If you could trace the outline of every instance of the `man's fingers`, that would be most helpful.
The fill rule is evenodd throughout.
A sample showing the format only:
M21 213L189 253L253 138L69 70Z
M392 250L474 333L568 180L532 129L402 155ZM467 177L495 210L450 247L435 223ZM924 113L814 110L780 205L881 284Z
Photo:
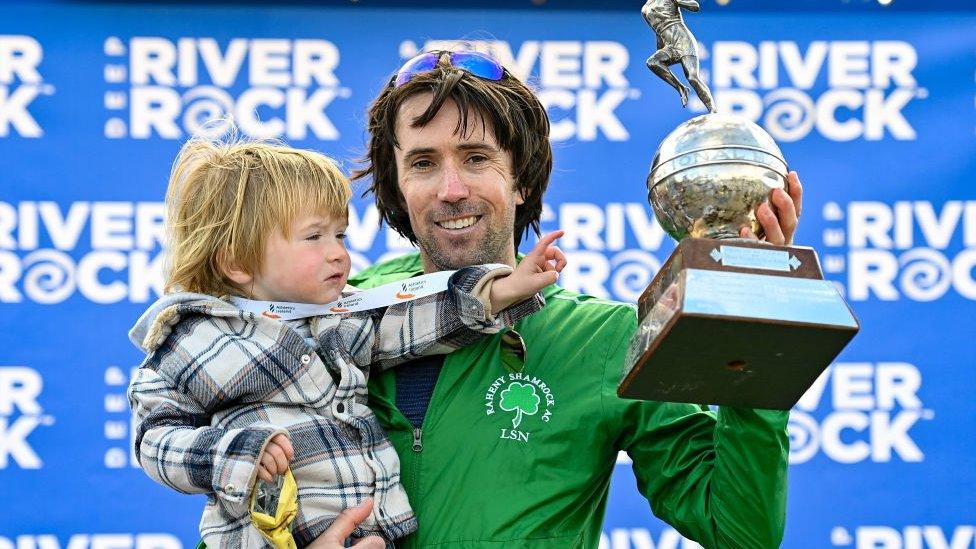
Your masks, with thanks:
M362 521L371 514L373 504L373 500L368 498L358 506L344 510L333 523L310 547L319 546L319 541L337 543L339 548ZM372 547L372 545L366 545L363 547ZM364 541L370 539L365 537Z
M369 536L363 539L351 546L352 548L365 549L385 549L386 544L382 537L375 536Z
M262 464L258 464L258 478L265 482L271 482L273 479L273 474Z
M345 542L359 524L371 513L373 505L372 499L368 499L356 507L347 509L342 512L329 529L308 545L308 549L338 549L344 547ZM377 536L369 536L357 542L352 547L362 549L384 549L386 545L383 539Z
M756 208L757 216L765 232L767 242L778 245L786 244L784 235L778 219L769 204L764 203Z
M787 186L789 196L791 197L794 204L796 215L798 218L801 214L802 208L802 202L803 188L797 173L794 170L788 173L787 181L788 185Z
M792 238L797 226L798 218L793 200L785 191L777 189L771 193L771 201L775 209L776 215L781 231L784 236L784 244L789 242Z
M749 227L743 227L740 229L739 236L742 238L758 240L758 237L753 233Z

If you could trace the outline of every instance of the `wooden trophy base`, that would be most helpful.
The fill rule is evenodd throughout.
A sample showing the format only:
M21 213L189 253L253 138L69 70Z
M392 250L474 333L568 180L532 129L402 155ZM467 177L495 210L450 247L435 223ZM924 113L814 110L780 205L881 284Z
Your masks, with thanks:
M859 323L831 281L824 281L815 252L809 247L776 246L754 241L685 238L677 248L638 301L638 330L631 347L631 364L618 388L618 395L627 398L789 410L859 330Z

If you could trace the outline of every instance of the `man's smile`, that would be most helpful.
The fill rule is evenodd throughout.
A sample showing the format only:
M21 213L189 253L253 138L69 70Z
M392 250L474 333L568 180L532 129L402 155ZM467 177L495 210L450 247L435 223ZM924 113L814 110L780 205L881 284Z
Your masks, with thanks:
M458 218L434 222L437 226L443 229L456 230L464 229L476 224L480 220L482 216L467 216L469 217Z

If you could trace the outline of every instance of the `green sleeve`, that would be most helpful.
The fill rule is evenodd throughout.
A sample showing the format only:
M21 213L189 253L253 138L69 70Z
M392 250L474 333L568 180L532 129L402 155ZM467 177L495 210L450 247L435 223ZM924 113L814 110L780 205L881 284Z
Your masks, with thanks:
M649 501L654 514L674 527L684 536L709 548L775 548L781 543L785 522L788 445L787 430L788 412L724 407L716 414L701 405L626 400L616 397L616 387L636 319L632 319L619 338L616 350L609 355L605 371L605 408L619 424L618 448L627 452L632 459L639 490Z
M367 269L347 278L347 283L362 290L373 288L383 284L388 281L386 278L378 274L372 269Z

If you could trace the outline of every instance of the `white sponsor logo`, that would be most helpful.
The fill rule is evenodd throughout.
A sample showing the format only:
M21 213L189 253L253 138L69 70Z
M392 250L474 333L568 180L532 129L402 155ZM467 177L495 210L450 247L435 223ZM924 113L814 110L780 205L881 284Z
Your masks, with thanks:
M825 204L823 216L828 225L823 234L824 245L829 248L847 247L847 254L828 253L823 256L824 272L843 276L846 271L846 296L853 301L862 301L874 298L885 301L908 299L914 301L933 301L953 293L976 301L976 201L955 201L939 204L927 201L900 201L889 204L875 201L862 201L847 203L846 210L836 203Z
M601 534L599 549L701 549L702 546L695 542L682 537L677 531L671 528L664 528L656 537L646 528L617 528Z
M616 110L624 101L639 99L639 90L631 87L625 75L630 60L628 50L621 43L613 41L526 41L516 48L510 42L498 40L429 40L421 46L423 50L443 50L468 49L490 54L500 61L513 75L536 86L539 99L546 106L551 122L550 138L554 141L578 140L591 142L601 136L610 141L625 141L629 139L629 132L616 115ZM405 58L411 57L421 50L412 41L404 41L400 47L400 55Z
M60 538L65 540L65 536L47 535L20 535L14 538L8 538L0 537L0 549L59 549L63 547L67 549L182 549L183 545L178 538L170 534L156 533L145 533L141 534L73 534L66 538L66 542L62 546Z
M0 202L0 302L17 303L27 300L43 304L56 304L64 301L77 293L91 301L104 304L124 301L147 302L152 294L161 295L163 283L163 255L160 250L164 235L164 205L157 202L75 202L66 206L53 202L26 201L15 204Z
M337 140L341 136L326 112L335 99L351 97L350 90L341 86L335 72L340 62L340 51L331 41L317 39L257 39L235 38L225 43L206 37L185 37L174 40L160 37L133 37L124 42L119 37L108 37L104 44L104 53L110 59L104 70L105 81L111 87L104 96L105 109L120 114L109 119L105 127L106 137L147 139L154 135L167 139L178 139L187 134L219 135L227 130L223 124L212 125L214 119L232 119L243 132L254 137L304 139L310 136L322 140Z
M44 414L38 400L43 388L43 378L36 370L25 367L0 367L0 469L5 469L11 462L23 469L40 469L44 464L26 438L40 425L49 426L54 424L54 417Z
M972 549L976 544L976 527L969 525L956 526L950 529L932 525L908 526L899 529L887 526L860 526L851 531L844 527L835 527L831 532L831 542L833 546L850 547L857 549Z
M827 369L801 398L789 418L790 464L807 462L819 453L836 462L848 464L866 461L889 462L895 457L906 462L920 462L924 460L924 454L912 437L910 431L920 420L934 419L934 412L924 406L917 395L923 380L918 368L912 364L900 362L859 363L835 363Z
M120 368L116 366L111 366L104 371L104 381L107 391L104 397L104 410L109 417L104 424L104 436L109 445L104 457L104 467L112 469L117 469L129 466L139 467L135 454L135 417L131 413L125 393L134 370L128 375Z
M43 57L43 49L40 43L32 37L21 35L0 35L0 138L15 135L30 138L37 138L43 136L43 129L29 109L39 96L54 94L54 86L43 82L43 78L38 69Z
M913 45L903 41L818 41L803 46L793 41L763 41L758 44L735 41L714 42L707 52L703 52L709 71L716 109L721 112L734 112L759 123L777 140L786 142L800 140L814 131L832 141L881 140L887 135L899 140L915 140L916 132L902 112L912 100L927 97L927 90L919 88L913 74L918 58ZM699 111L705 109L697 102Z

